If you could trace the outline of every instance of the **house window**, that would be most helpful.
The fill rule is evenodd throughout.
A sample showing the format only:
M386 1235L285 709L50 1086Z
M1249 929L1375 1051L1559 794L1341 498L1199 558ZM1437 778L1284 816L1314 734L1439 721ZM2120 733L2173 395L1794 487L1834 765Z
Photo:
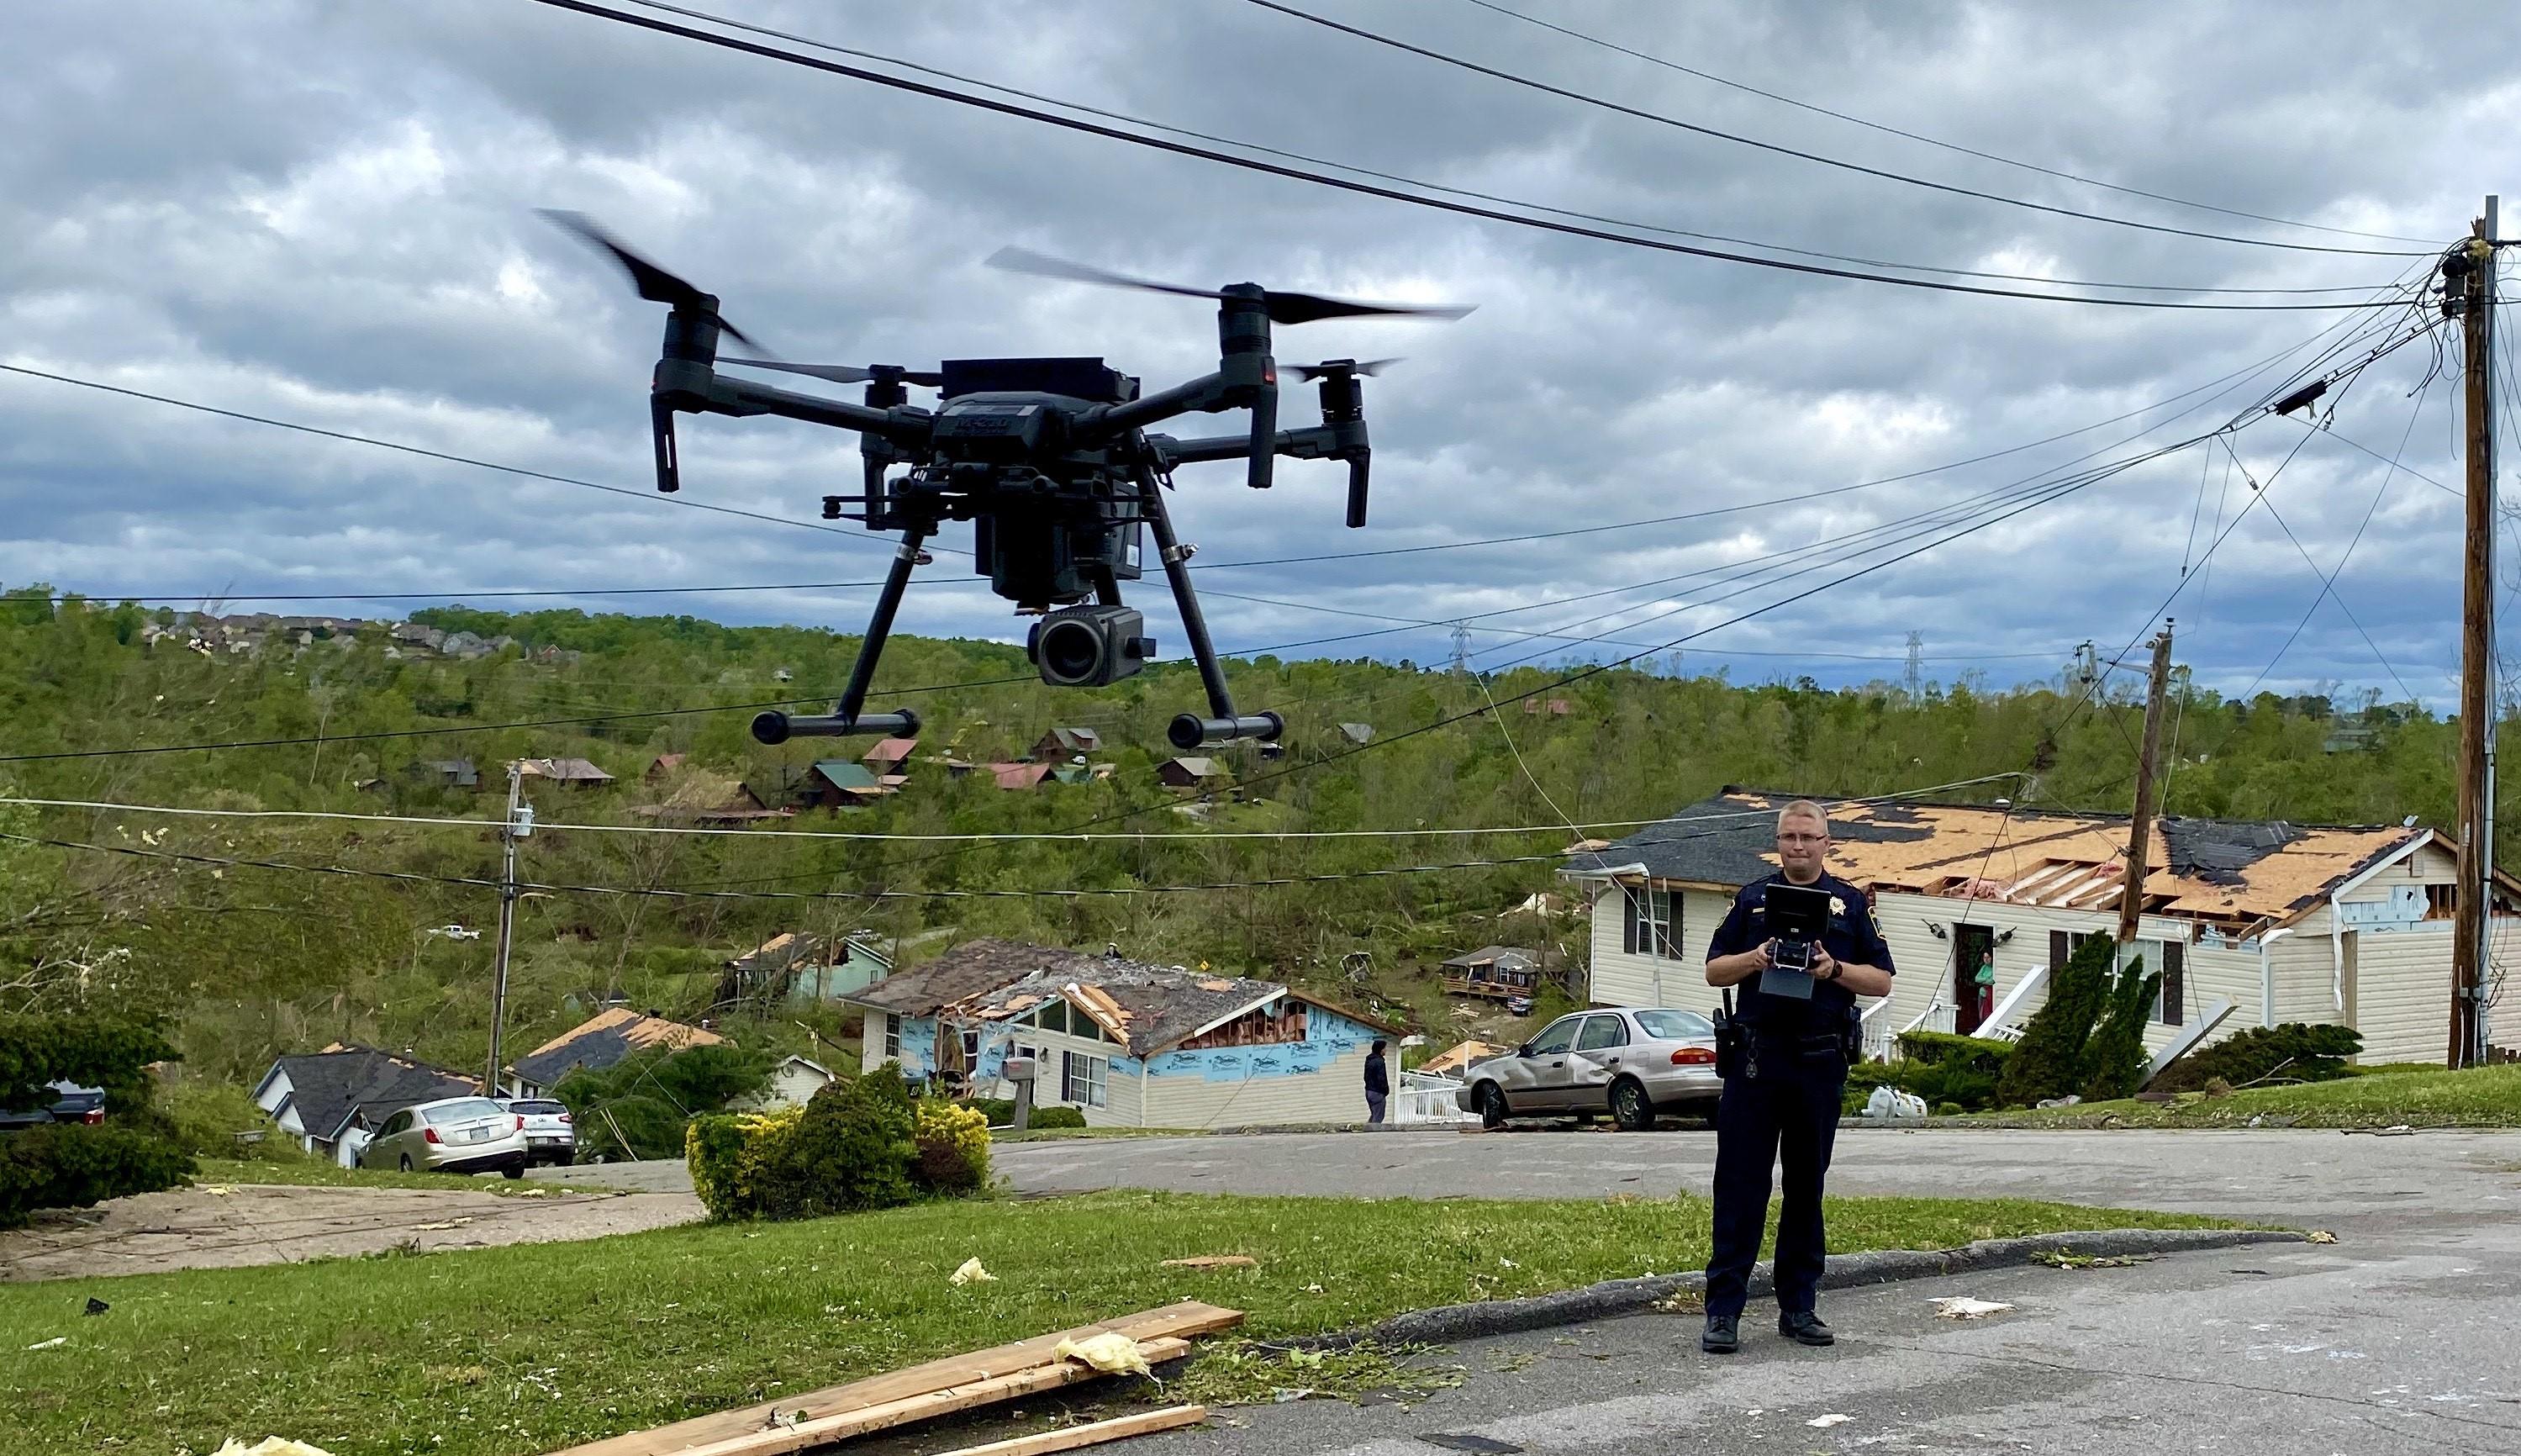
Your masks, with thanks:
M1043 1029L1065 1033L1070 1030L1068 1003L1063 999L1054 999L1043 1006L1036 1017L1037 1023Z
M981 1033L975 1030L961 1032L962 1068L968 1070L978 1066L980 1055Z
M1641 887L1625 889L1624 950L1629 954L1654 955L1676 960L1682 958L1677 897L1673 891Z
M1083 1107L1103 1108L1108 1104L1108 1062L1105 1058L1073 1052L1063 1052L1062 1101Z
M2149 1020L2168 1026L2184 1025L2184 945L2177 940L2138 940L2134 948L2148 966L2159 972L2160 979L2156 1000L2149 1014ZM2104 933L2082 933L2064 932L2051 933L2063 937L2066 951L2065 959L2069 959L2088 941L2096 939L2112 940L2115 936Z
M884 1056L887 1061L898 1062L901 1055L900 1018L888 1012L885 1016L883 1039Z

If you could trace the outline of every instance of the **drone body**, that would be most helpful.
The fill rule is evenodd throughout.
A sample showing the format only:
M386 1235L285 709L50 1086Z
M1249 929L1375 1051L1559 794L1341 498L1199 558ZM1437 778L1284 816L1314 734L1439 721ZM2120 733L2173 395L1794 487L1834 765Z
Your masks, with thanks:
M1182 751L1238 738L1278 739L1284 723L1275 712L1238 713L1227 691L1163 495L1179 464L1244 458L1250 486L1268 488L1275 457L1345 460L1350 466L1348 525L1364 524L1371 454L1357 380L1392 361L1335 360L1297 371L1320 386L1321 426L1285 432L1277 430L1278 369L1270 353L1270 326L1351 316L1457 316L1468 311L1352 303L1241 284L1215 291L1155 284L1006 250L992 263L1059 277L1217 299L1218 371L1153 395L1097 357L947 360L940 370L799 364L717 354L721 334L751 342L717 314L717 299L647 261L575 214L546 214L618 258L644 297L671 305L650 397L659 489L680 488L673 414L775 415L858 432L864 474L859 494L824 496L825 519L852 519L901 537L848 682L830 716L759 715L754 736L768 744L802 735L916 734L915 713L864 711L866 693L913 568L929 560L920 547L947 522L974 523L976 569L1023 614L1038 614L1027 650L1046 684L1098 687L1136 672L1156 652L1139 613L1122 603L1121 583L1142 578L1143 536L1151 533L1201 674L1210 712L1176 716L1167 735ZM720 362L866 385L861 404L789 391L717 373ZM1148 432L1147 427L1183 414L1250 409L1247 433L1186 440ZM908 385L937 388L943 400L934 412L907 403Z

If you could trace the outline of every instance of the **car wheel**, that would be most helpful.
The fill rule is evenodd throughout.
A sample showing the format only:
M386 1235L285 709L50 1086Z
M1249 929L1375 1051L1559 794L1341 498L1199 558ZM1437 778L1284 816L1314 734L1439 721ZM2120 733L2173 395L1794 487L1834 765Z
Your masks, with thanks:
M502 1168L503 1175L506 1179L513 1180L523 1179L527 1170L527 1164L523 1162L515 1162Z
M413 1172L413 1162L408 1154L400 1156L398 1162L399 1170L405 1173Z
M1509 1111L1505 1097L1500 1088L1493 1081L1482 1084L1477 1100L1483 1126L1491 1130L1501 1128L1508 1118Z
M1617 1126L1624 1131L1652 1131L1656 1121L1656 1112L1641 1083L1633 1078L1623 1077L1613 1083L1609 1097L1611 1115Z

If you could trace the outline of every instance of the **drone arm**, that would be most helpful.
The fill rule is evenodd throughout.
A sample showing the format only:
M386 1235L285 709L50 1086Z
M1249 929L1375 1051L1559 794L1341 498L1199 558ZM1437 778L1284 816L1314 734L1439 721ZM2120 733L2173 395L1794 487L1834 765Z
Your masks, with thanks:
M1276 432L1273 453L1295 459L1342 459L1350 466L1348 524L1352 527L1363 526L1371 451L1365 438L1362 419ZM1250 453L1251 439L1242 435L1178 439L1159 434L1146 437L1159 469L1168 472L1182 464L1244 458Z
M1088 411L1079 424L1080 434L1089 440L1107 439L1185 414L1203 412L1212 413L1233 407L1223 376L1213 374L1138 399Z

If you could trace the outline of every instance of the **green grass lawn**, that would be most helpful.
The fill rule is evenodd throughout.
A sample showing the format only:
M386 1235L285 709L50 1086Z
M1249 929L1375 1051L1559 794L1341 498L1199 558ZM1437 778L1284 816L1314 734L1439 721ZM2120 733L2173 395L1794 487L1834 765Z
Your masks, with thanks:
M496 1174L427 1173L381 1169L346 1168L324 1159L237 1160L199 1159L195 1182L204 1185L280 1185L328 1187L457 1190L507 1196L528 1193L540 1197L565 1192L609 1192L601 1187L573 1188L540 1180L510 1180Z
M2193 1096L2168 1106L2122 1100L2050 1110L2008 1113L1968 1119L2010 1126L2069 1127L2097 1126L2114 1117L2123 1125L2156 1127L2226 1127L2247 1125L2252 1117L2294 1119L2288 1125L2322 1128L2521 1126L2521 1064L2454 1070L2436 1069L2357 1075L2333 1081L2253 1088L2220 1098Z
M1116 1193L1039 1202L973 1201L793 1224L694 1226L583 1242L0 1287L0 1401L12 1449L125 1455L210 1451L229 1436L290 1435L344 1455L515 1456L895 1369L926 1359L1196 1297L1249 1311L1250 1336L1297 1336L1364 1325L1404 1310L1701 1267L1710 1218L1705 1201L1518 1202L1317 1200ZM1986 1237L2131 1226L2223 1226L2210 1219L2028 1202L1834 1199L1828 1222L1833 1251L1948 1247ZM1258 1268L1204 1272L1158 1268L1165 1257L1252 1254ZM996 1282L955 1289L946 1276L977 1255ZM81 1315L90 1296L113 1305L103 1316Z

